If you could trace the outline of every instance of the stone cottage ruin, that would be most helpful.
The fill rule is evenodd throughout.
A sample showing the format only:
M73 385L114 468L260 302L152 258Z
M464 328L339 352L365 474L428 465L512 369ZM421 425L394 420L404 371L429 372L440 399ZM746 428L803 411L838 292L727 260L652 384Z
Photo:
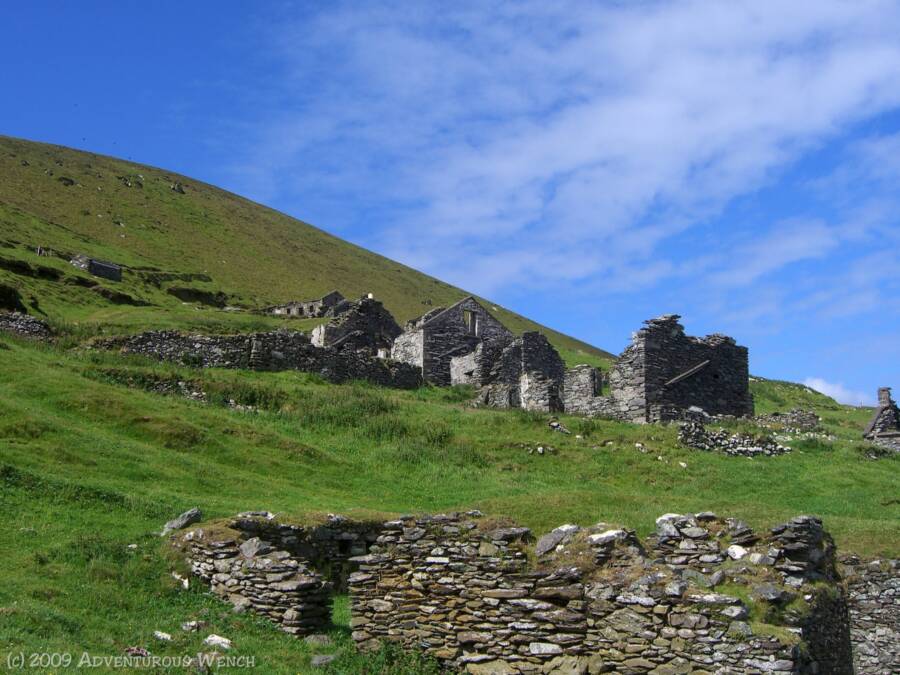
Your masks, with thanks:
M364 297L356 301L341 303L347 306L329 322L315 327L312 332L312 344L318 347L341 347L348 346L358 350L362 350L372 355L387 357L396 338L402 331L392 315L385 309L382 303L371 297Z
M478 384L482 377L481 373L488 369L506 345L514 339L513 334L470 295L448 308L436 308L407 324L404 331L394 342L391 352L392 359L420 368L424 381L439 386L466 383ZM466 363L457 362L457 379L454 383L451 365L454 358L472 355Z
M726 335L715 334L700 338L686 335L677 315L665 315L645 322L645 326L634 334L632 342L619 357L609 375L609 396L600 396L601 377L583 365L567 372L563 388L563 403L566 411L606 416L633 422L663 422L679 419L687 408L698 407L711 415L749 416L753 414L753 400L749 388L748 350Z
M865 438L881 446L900 451L900 410L891 396L891 388L883 387L878 389L878 406L864 432Z
M344 296L339 292L335 290L315 300L299 301L294 301L284 304L266 308L266 313L278 316L286 316L300 318L320 318L326 316L334 316L334 309L346 301Z

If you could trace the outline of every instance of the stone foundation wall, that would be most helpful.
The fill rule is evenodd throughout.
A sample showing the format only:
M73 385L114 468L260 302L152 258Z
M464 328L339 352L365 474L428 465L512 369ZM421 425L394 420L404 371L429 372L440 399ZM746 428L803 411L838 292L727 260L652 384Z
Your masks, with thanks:
M172 331L152 331L129 337L99 340L92 343L95 348L119 349L122 353L143 355L162 360L200 367L243 368L258 370L296 370L315 373L332 382L343 382L353 380L367 380L383 386L399 388L415 388L421 384L421 372L408 364L380 359L350 348L316 348L302 332L280 330L246 335L188 335Z
M802 516L759 537L740 521L722 521L712 514L662 516L655 536L642 545L630 531L601 524L583 531L573 525L558 529L559 538L537 549L544 552L535 565L528 565L526 528L489 526L470 516L450 515L390 521L368 555L356 559L361 568L350 577L353 637L361 649L372 649L383 639L420 649L450 665L474 673L670 673L705 672L738 673L851 673L845 599L833 567L833 545L817 519ZM764 611L782 635L755 634L748 621L752 605ZM736 595L716 590L716 586L745 589ZM795 606L801 597L803 612Z
M900 672L900 560L861 561L856 557L843 559L843 568L849 592L849 614L855 673L859 675L886 675Z

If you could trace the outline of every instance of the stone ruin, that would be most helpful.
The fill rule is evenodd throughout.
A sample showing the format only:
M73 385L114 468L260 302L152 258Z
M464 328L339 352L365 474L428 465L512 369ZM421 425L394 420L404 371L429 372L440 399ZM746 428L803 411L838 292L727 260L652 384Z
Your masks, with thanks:
M52 335L51 329L45 322L23 313L15 312L0 312L0 331L10 333L17 336L34 339L45 340L49 339Z
M382 523L358 523L333 515L319 525L294 525L278 521L267 512L256 512L174 533L171 540L185 555L193 572L212 585L213 592L238 607L258 612L295 636L319 632L329 624L331 592L350 590L352 639L365 652L388 640L437 658L447 669L483 674L502 673L852 673L869 674L895 672L899 657L900 591L896 561L861 562L851 557L844 568L836 564L834 544L819 519L804 515L759 534L744 522L710 513L666 514L657 519L655 533L642 541L630 530L602 523L586 528L566 524L541 537L534 547L529 529L472 513L406 517Z
M295 301L280 305L268 307L264 311L271 315L303 318L319 318L327 316L336 316L344 306L346 301L343 295L335 290L318 299L305 301Z
M883 387L878 389L878 405L863 434L864 438L878 445L894 451L900 451L900 410L891 396L891 388Z
M504 348L488 371L482 370L483 378L477 400L479 404L502 408L519 408L544 412L563 411L561 387L565 373L565 365L558 353L543 334L535 332L525 332L520 337L513 340ZM459 368L458 360L466 357L455 357L450 366Z
M382 303L371 297L364 297L354 302L344 303L345 307L330 321L315 327L312 332L312 344L318 347L342 348L347 347L363 351L373 356L387 357L395 340L403 332L392 316L385 308Z
M316 347L304 333L297 331L278 330L269 332L235 335L189 335L174 331L151 331L132 336L105 338L92 342L93 348L116 349L125 354L135 354L195 367L237 368L264 371L295 370L317 374L327 381L338 383L354 380L364 380L388 387L411 389L421 385L420 373L409 365L376 357L346 345L335 347Z
M71 264L86 271L92 275L118 282L122 282L122 267L115 263L94 259L82 254L76 256L70 260Z
M678 431L678 440L684 446L700 450L721 452L729 455L750 457L782 455L791 452L791 448L783 445L772 438L762 436L739 433L730 433L725 429L708 430L702 421L689 420L680 425Z
M391 352L392 358L420 369L424 382L440 386L465 383L478 384L502 351L514 338L513 334L471 296L447 308L439 307L407 323L403 333L395 339ZM452 363L453 359L471 354L465 367L458 362L455 372L458 378L454 383Z
M618 357L608 377L610 391L608 396L599 396L599 375L593 375L583 366L565 377L563 399L564 407L568 411L608 417L633 422L665 422L681 419L685 411L692 407L700 408L710 415L748 416L753 414L753 400L749 388L748 349L737 345L733 338L718 334L700 338L686 335L677 315L665 315L645 322L645 326L634 334L631 345Z

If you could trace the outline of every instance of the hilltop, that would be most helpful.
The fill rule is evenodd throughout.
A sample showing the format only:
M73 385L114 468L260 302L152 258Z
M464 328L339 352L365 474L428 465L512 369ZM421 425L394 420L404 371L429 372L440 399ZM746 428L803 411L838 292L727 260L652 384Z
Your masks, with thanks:
M107 331L168 327L236 330L253 326L284 325L284 321L242 311L222 312L208 306L213 303L251 310L291 300L316 298L336 288L349 298L374 293L401 324L438 306L453 304L470 293L340 239L313 226L229 192L170 171L67 148L0 136L0 283L17 287L32 312L82 324L102 324ZM512 331L539 330L547 335L568 362L608 363L610 353L535 323L487 300L482 301ZM102 284L94 290L85 286L91 280L66 262L75 253L115 262L127 267L121 284ZM54 252L52 256L38 257L35 252L39 246Z

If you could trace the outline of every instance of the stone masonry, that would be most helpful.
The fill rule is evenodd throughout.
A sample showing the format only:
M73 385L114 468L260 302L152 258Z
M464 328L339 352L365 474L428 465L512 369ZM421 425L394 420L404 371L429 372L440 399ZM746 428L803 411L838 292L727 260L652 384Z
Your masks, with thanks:
M580 393L590 389L581 385L580 372L567 378L579 388L564 395L564 399L572 409L634 422L662 422L680 419L687 408L697 407L712 415L748 416L753 414L753 402L749 387L748 350L729 337L717 334L701 338L686 335L677 315L666 315L645 322L645 326L634 334L632 343L619 357L609 375L610 396L586 398Z
M402 331L392 316L379 301L367 296L351 303L344 311L327 323L314 327L312 334L312 344L318 347L349 347L366 352L374 356L388 353L395 339Z
M545 336L537 332L526 332L506 345L487 373L478 400L481 404L504 408L517 408L547 412L563 410L561 392L565 369L565 365L558 353ZM458 356L451 365L456 365Z
M7 332L21 337L44 340L49 339L52 335L52 331L46 323L29 315L17 312L0 312L0 331Z
M721 520L712 514L662 516L655 535L642 544L631 531L602 524L584 531L566 525L569 542L545 548L536 565L527 563L528 529L479 522L479 518L451 514L386 522L383 532L350 579L353 637L361 649L373 649L383 639L420 649L453 667L472 673L763 673L852 673L846 601L834 569L834 547L817 518L799 517L761 537L739 521ZM779 625L786 639L755 633L748 621L752 602L768 620ZM714 590L719 584L746 589L738 596Z
M393 359L412 365L420 370L424 381L440 386L452 385L451 364L453 358L472 353L481 345L481 358L491 363L500 350L513 340L513 335L481 305L473 297L468 297L447 308L437 308L408 323L404 331L394 342L391 353Z
M384 523L356 522L334 515L311 525L285 523L266 512L247 512L220 522L202 523L169 536L196 574L236 608L255 611L297 636L320 631L328 626L332 591L350 588L352 636L361 650L375 649L381 641L393 641L436 657L450 669L482 674L505 673L814 673L876 675L896 672L900 659L900 564L892 560L863 562L852 556L835 565L835 546L819 519L802 515L763 533L754 532L745 522L709 513L666 514L657 519L655 532L642 541L630 530L603 523L587 528L565 524L541 537L532 548L530 530L474 512L403 518Z
M866 439L891 450L900 451L900 411L891 396L891 388L883 387L878 390L878 406L875 411L863 434Z
M876 560L865 562L855 556L843 559L843 568L849 591L851 634L854 651L855 675L886 675L900 672L900 560Z
M377 358L351 348L315 347L304 333L296 331L278 331L239 335L188 335L173 331L152 331L132 336L103 339L93 342L95 348L118 349L125 354L139 354L166 361L201 367L240 368L259 370L297 370L317 374L331 382L344 382L352 380L367 380L383 386L402 388L415 388L421 384L420 372L407 364Z
M319 299L304 301L296 301L266 308L265 312L273 315L303 318L317 318L336 315L336 308L346 301L344 297L339 291L332 291Z

